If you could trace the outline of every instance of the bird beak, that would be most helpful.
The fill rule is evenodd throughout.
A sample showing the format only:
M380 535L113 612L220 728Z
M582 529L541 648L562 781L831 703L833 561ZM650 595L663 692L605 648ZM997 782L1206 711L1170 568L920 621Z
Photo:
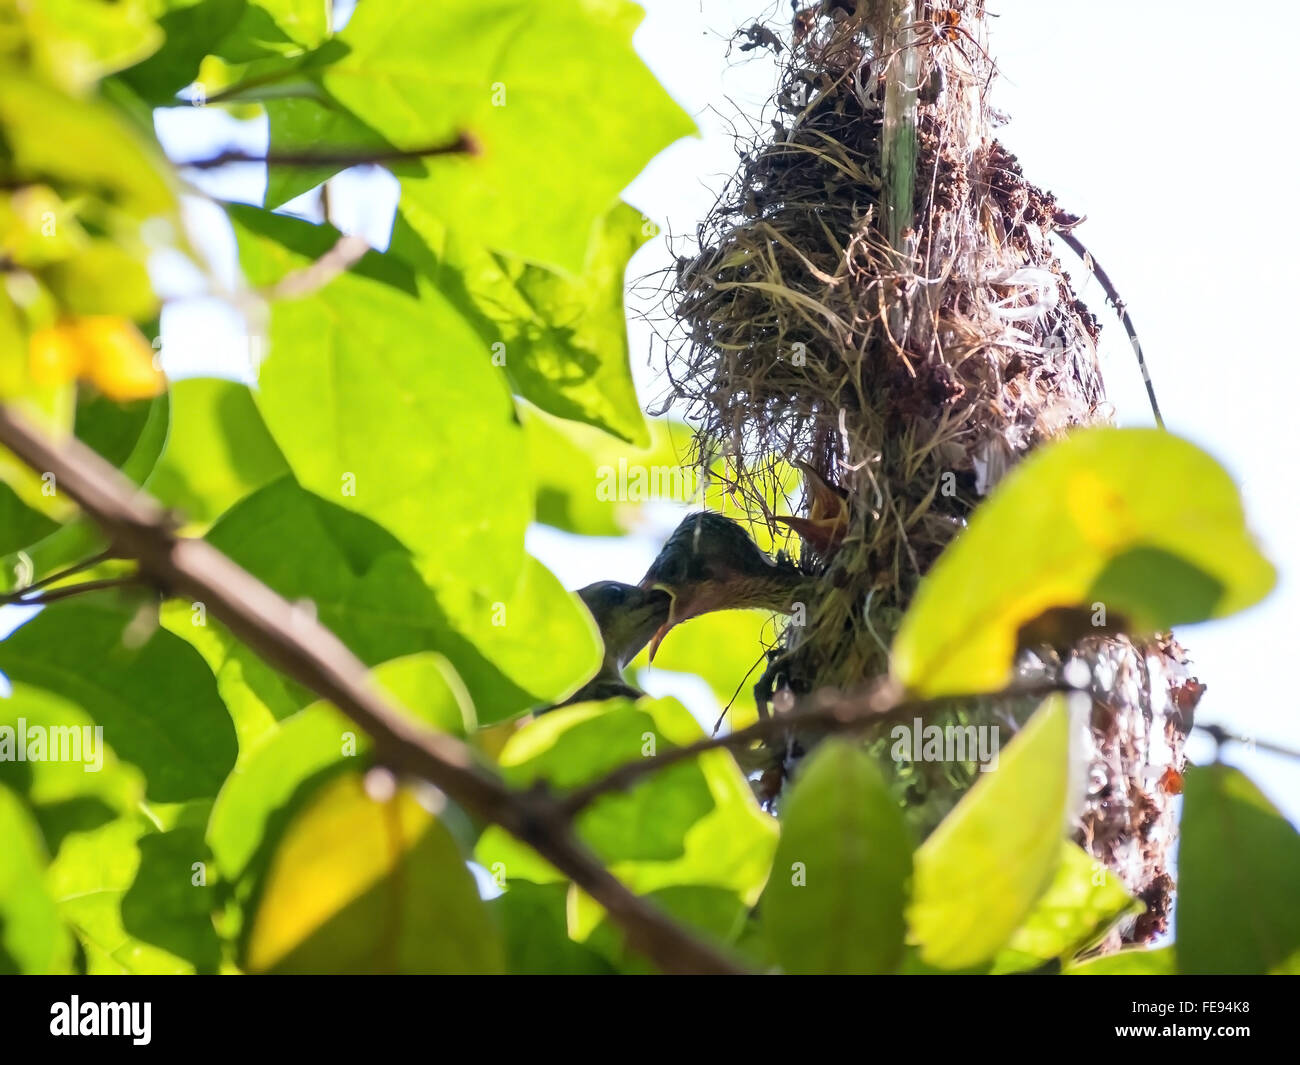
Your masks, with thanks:
M668 616L664 623L656 630L648 645L648 660L653 663L658 649L663 640L671 629L677 624L677 594L672 588L662 583L650 581L645 581L639 586L648 591L659 591L668 595L670 600Z

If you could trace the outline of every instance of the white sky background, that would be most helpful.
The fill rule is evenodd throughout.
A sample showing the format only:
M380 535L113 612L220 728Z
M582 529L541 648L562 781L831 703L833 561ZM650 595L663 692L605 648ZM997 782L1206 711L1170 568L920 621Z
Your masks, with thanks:
M1089 216L1078 235L1106 267L1133 314L1169 428L1209 449L1242 484L1251 521L1283 576L1267 603L1233 619L1179 630L1208 688L1197 719L1300 749L1300 723L1287 671L1288 641L1300 632L1300 603L1296 583L1296 404L1300 381L1289 318L1298 297L1293 255L1300 244L1300 223L1290 201L1295 183L1289 5L1279 0L1252 4L1250 20L1225 21L1223 6L1204 0L992 0L991 50L1002 70L993 102L1013 118L1001 138L1020 158L1031 181L1055 191L1065 209ZM657 158L627 192L629 201L674 234L691 234L736 166L730 122L765 122L759 111L774 87L774 68L763 52L726 54L728 34L766 12L783 21L789 17L786 0L645 0L649 16L636 36L636 47L671 93L696 117L704 137L680 142ZM171 296L197 296L170 303L164 315L164 364L173 375L238 374L229 353L242 350L242 328L219 299L203 295L203 279L168 261L155 272ZM638 580L678 515L659 508L639 535L619 540L582 539L535 526L528 546L571 588L599 579ZM1105 326L1103 361L1109 395L1121 425L1150 425L1150 408L1130 349L1099 288L1062 247L1062 259ZM197 158L226 147L265 150L266 122L237 123L214 108L159 112L158 131L174 158ZM336 222L383 247L397 194L395 181L372 170L340 176L331 187ZM1277 756L1230 747L1225 760L1244 767L1293 820L1300 820L1300 766ZM229 286L235 283L233 243L214 206L195 200L195 222ZM205 189L259 203L264 180L259 167L234 167L201 176ZM681 696L702 719L713 720L714 703L702 686L651 669L642 679L649 692ZM632 323L632 360L644 401L659 398L646 328ZM667 260L661 238L634 258L628 277L643 276ZM1192 757L1208 761L1213 746L1194 736ZM314 207L311 195L298 202L308 214Z

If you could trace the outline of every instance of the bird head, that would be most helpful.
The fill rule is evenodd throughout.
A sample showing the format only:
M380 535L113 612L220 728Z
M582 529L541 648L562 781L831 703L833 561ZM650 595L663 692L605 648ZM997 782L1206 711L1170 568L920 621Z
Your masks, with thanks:
M617 675L651 638L668 617L672 598L664 591L644 588L615 581L600 581L584 587L577 592L598 626L605 646L605 671L612 668Z
M649 642L652 661L662 640L676 624L715 610L759 608L788 612L791 598L805 578L788 559L775 562L763 553L739 524L719 514L706 511L690 515L679 524L639 584L642 589L664 591L672 598L668 615Z

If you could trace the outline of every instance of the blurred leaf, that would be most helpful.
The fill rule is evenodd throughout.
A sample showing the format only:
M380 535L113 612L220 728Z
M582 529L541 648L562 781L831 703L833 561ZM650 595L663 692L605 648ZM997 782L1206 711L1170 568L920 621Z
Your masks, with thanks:
M1186 774L1180 851L1176 952L1180 974L1300 974L1300 911L1295 904L1300 880L1300 834L1242 772L1221 764L1190 769Z
M155 51L162 42L163 34L151 17L147 0L114 0L108 4L100 0L28 0L15 6L25 24L26 40L31 62L44 78L72 91L86 90L103 76L133 64Z
M19 551L55 531L60 526L39 512L23 503L8 484L0 480L0 554L8 554Z
M154 467L169 435L170 405L166 395L122 403L116 402L87 389L78 398L74 431L77 437L136 483L143 483Z
M0 974L51 974L71 971L72 943L45 882L47 858L39 831L17 796L0 785L0 839L5 841L0 850Z
M111 107L95 101L77 100L24 75L9 70L0 82L0 124L5 130L6 153L0 153L0 183L11 185L41 182L65 196L81 190L110 200L117 209L141 219L156 215L173 215L177 204L160 152L132 129Z
M314 782L329 774L352 756L344 752L364 749L364 737L350 720L328 704L318 703L287 719L243 753L237 770L230 775L215 802L208 825L207 837L220 877L236 885L240 897L246 897L260 877L269 857L269 848Z
M39 384L54 384L78 378L91 382L110 399L128 401L156 396L165 389L165 378L155 364L155 352L134 324L118 316L94 315L64 319L55 326L35 331L30 342L33 379Z
M464 131L480 146L475 156L432 158L416 166L424 176L402 176L404 205L437 222L435 231L423 234L437 245L442 225L460 228L490 247L517 258L580 274L599 221L652 155L672 141L694 131L693 123L663 92L631 47L631 36L643 13L623 0L604 0L600 4L562 5L536 0L497 0L475 5L433 5L414 0L397 0L387 5L361 5L337 40L348 49L316 75L331 98L399 148L417 149L448 142Z
M64 311L74 316L113 316L113 320L143 321L157 314L158 302L145 263L145 256L110 240L94 240L79 249L74 256L51 264L41 271L41 277ZM83 323L104 322L104 318L82 317L75 320ZM151 365L155 353L150 346L148 353ZM156 394L156 389L146 395Z
M983 775L916 852L913 901L908 913L911 939L920 944L922 961L943 969L966 969L994 956L1026 919L1051 882L1060 860L1066 818L1069 717L1064 698L1052 695L1001 753L998 768Z
M1052 959L1067 959L1079 950L1085 948L1134 903L1114 873L1075 844L1068 841L1062 844L1061 859L1052 884L1042 896L1024 924L1018 929L995 959L992 971L996 973L1033 969Z
M622 881L639 894L682 885L702 885L725 889L749 906L755 902L768 873L777 833L775 822L760 810L746 781L728 751L711 751L696 759L650 775L627 792L601 797L577 818L576 831ZM587 783L617 766L668 746L688 744L703 737L698 725L675 699L637 701L619 700L561 708L527 724L510 738L500 756L501 771L508 782L522 788L542 779L565 790ZM524 845L493 826L481 836L476 857L496 878L550 883L564 878ZM584 940L602 919L604 910L580 893L570 901L569 933Z
M150 799L169 802L214 795L236 759L235 734L208 667L192 647L165 630L156 630L140 646L127 646L123 636L133 617L132 612L67 599L52 605L0 644L0 669L13 680L51 691L75 702L104 730L103 737L123 760L137 765L146 775Z
M265 57L299 55L321 43L329 35L331 3L325 0L250 0L242 11L234 30L222 41L219 51L222 57L232 62L245 62Z
M122 79L150 104L163 105L174 102L175 94L196 79L202 59L233 29L247 7L247 0L149 0L149 6L166 36L164 45L148 59L123 72Z
M173 425L162 456L146 487L162 502L179 508L191 520L206 525L240 499L289 472L288 466L267 430L246 384L205 377L173 382L170 389Z
M495 600L518 579L523 561L523 534L531 514L527 480L516 467L524 443L508 391L476 334L438 293L394 259L373 254L307 297L276 301L271 310L269 357L262 370L257 403L273 436L304 486L384 525L414 552L425 576L496 590ZM241 263L252 284L266 284L316 260L337 242L336 231L250 208L231 209L240 243Z
M325 146L356 156L371 154L379 156L393 151L393 145L354 116L329 101L301 94L266 99L263 104L268 120L269 152L278 155L318 152ZM317 186L344 169L341 165L301 166L268 166L264 204L269 209L276 208ZM393 164L393 169L401 171L403 165Z
M778 631L769 612L728 610L711 613L692 620L690 628L675 628L664 641L656 655L653 669L699 676L708 684L722 708L735 698L726 718L732 729L743 728L757 720L757 707L751 691L766 667L765 649L772 644ZM632 669L649 668L648 650L643 649L628 667Z
M245 966L252 971L324 973L490 973L504 971L504 946L451 834L404 789L388 802L375 802L366 795L360 776L350 773L323 786L290 825L276 851L245 950Z
M646 900L693 934L726 954L734 954L732 948L745 928L750 909L732 890L702 885L676 885L649 892L645 896ZM605 913L587 938L586 943L612 962L621 973L648 974L658 971L645 956L635 951L627 942L621 929ZM576 900L583 898L576 888L569 888L570 898Z
M89 389L81 389L76 397L74 431L77 437L122 471L130 479L140 484L153 469L169 430L169 404L166 396L119 404ZM45 494L45 485L36 473L14 459L10 466L0 457L0 473L25 491L27 503L35 500L38 512L67 521L14 550L25 549L26 559L12 555L0 565L0 589L16 589L21 570L31 582L102 551L107 544L95 523L79 515L65 493Z
M537 884L524 880L511 882L508 890L486 904L504 931L509 972L516 975L609 974L614 971L609 963L596 951L571 939L567 933L566 901L568 890L564 883Z
M1063 971L1067 975L1147 975L1168 976L1177 975L1175 960L1175 948L1171 946L1157 949L1125 949L1110 955L1095 958L1069 966Z
M51 868L50 883L62 913L82 943L90 975L131 973L174 974L213 970L217 961L218 945L211 919L212 897L211 888L193 884L192 863L206 859L200 834L187 828L159 835L141 814L118 819L93 831L74 833L67 840Z
M1066 645L1100 630L1142 634L1237 612L1262 599L1274 585L1275 573L1246 530L1241 504L1231 478L1212 458L1195 446L1159 430L1103 428L1080 430L1030 456L1002 482L924 580L893 644L893 673L914 692L923 696L1000 688L1008 681L1018 642ZM1105 625L1098 625L1098 607L1106 611Z
M370 740L353 722L327 702L317 701L249 740L235 772L227 780L215 802L207 833L218 867L225 879L238 883L241 896L252 890L268 858L267 847L274 842L284 823L316 781L369 752ZM460 682L439 655L425 654L395 660L377 667L371 675L376 684L401 702L415 720L454 732L463 730Z
M871 759L853 741L832 739L823 742L800 770L786 805L772 876L760 904L761 920L771 959L789 973L887 973L895 971L902 956L905 929L904 912L912 870L912 845L901 813Z

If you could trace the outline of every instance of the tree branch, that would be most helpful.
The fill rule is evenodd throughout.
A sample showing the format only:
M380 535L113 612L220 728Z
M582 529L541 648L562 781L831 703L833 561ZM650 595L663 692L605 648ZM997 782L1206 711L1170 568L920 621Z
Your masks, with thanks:
M363 152L325 151L286 151L255 155L236 149L229 149L207 158L174 161L177 167L204 170L213 169L232 164L249 163L306 168L318 166L348 167L393 162L415 160L442 155L457 154L476 156L482 151L477 141L471 135L461 133L451 142L414 149L379 149Z
M907 698L893 682L886 679L859 691L846 693L826 689L812 694L788 712L758 720L755 724L725 736L715 736L681 747L674 747L638 761L623 764L596 781L568 793L560 799L561 809L571 818L601 796L626 789L646 776L715 749L743 749L758 741L789 733L799 726L817 725L832 732L854 731L891 720L923 713L949 703L977 698L1002 699L1021 697L1043 697L1055 693L1082 690L1060 681L1045 681L1011 687L1000 691L950 695L929 699Z
M724 954L701 942L623 885L575 839L561 804L544 790L513 791L476 763L469 747L452 737L427 731L401 714L372 686L365 665L335 636L203 540L176 536L166 510L85 445L73 438L55 447L11 410L0 405L0 442L36 471L53 474L57 488L78 503L103 529L116 556L136 559L142 574L168 593L200 602L258 655L339 708L368 733L384 763L434 784L468 811L503 828L534 849L607 910L612 920L625 931L629 944L664 971L679 973L742 973Z

